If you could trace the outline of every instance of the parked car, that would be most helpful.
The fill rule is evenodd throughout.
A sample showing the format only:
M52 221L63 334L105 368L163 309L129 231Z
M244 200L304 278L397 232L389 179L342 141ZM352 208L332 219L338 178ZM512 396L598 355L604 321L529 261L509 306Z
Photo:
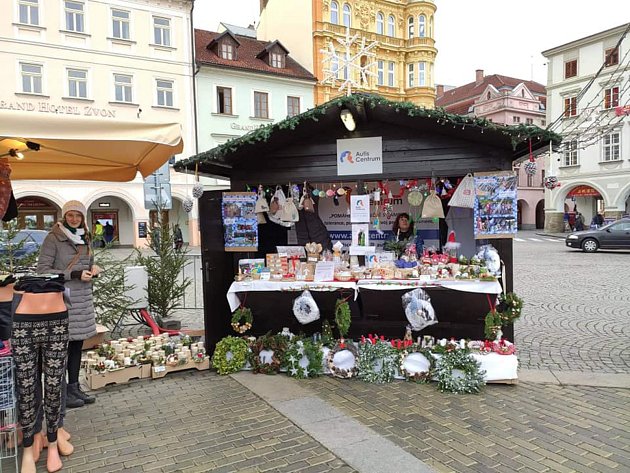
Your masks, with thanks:
M48 232L43 230L19 230L16 235L12 238L10 242L6 242L6 237L0 239L0 258L8 255L10 251L9 246L15 246L23 242L23 245L19 249L12 248L13 256L18 259L32 254L37 252L48 234Z
M600 249L630 249L630 218L623 218L612 223L605 225L598 229L593 229L575 232L568 235L565 241L567 246L572 248L581 249L585 252L594 252Z

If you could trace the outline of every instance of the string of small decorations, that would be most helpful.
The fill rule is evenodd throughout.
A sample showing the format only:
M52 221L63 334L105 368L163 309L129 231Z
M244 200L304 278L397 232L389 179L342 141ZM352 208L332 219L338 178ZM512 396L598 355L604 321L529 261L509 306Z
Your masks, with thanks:
M473 358L468 351L463 349L446 352L436 361L433 374L438 384L438 389L442 392L448 392L458 394L474 394L479 393L485 384L484 376L485 372L480 369L480 363Z
M316 377L322 374L323 366L323 353L321 343L315 342L308 338L304 338L298 339L296 336L289 344L285 354L285 361L287 369L287 374L291 377L302 379Z
M217 343L212 359L212 365L220 375L225 375L237 372L245 367L249 351L248 343L243 338L227 336Z
M386 342L383 336L379 337L375 335L369 334L368 337L362 337L359 347L359 354L357 362L358 378L369 383L388 383L393 381L396 369L396 358L395 353L390 343Z

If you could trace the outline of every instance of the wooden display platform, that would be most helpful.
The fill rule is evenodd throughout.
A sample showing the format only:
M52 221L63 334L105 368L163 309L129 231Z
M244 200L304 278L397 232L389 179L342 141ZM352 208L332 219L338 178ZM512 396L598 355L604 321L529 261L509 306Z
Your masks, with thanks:
M100 389L110 384L121 384L129 382L132 379L138 379L151 378L151 365L147 364L133 366L111 371L105 371L100 373L96 372L92 372L87 374L88 385L91 390Z
M169 373L174 372L196 368L198 370L208 370L210 366L210 359L206 358L203 362L199 363L193 361L189 361L185 364L174 366L169 366L165 365L159 366L154 366L151 370L151 377L154 379L161 378L165 376Z

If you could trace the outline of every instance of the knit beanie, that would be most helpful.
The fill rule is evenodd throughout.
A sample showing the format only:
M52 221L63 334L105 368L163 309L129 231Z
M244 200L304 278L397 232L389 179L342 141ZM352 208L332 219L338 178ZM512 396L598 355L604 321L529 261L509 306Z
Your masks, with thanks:
M70 211L75 211L79 212L83 215L84 219L87 217L87 212L85 206L80 202L76 200L72 200L65 203L62 209L62 218Z

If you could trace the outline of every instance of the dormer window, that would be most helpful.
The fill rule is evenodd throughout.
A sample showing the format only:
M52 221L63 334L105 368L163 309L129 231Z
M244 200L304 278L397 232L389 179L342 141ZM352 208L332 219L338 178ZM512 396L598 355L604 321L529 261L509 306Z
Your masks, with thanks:
M220 57L227 60L234 60L236 55L235 54L235 50L234 45L226 41L221 43L220 48Z
M284 68L284 54L279 53L275 52L273 52L269 54L270 66L276 68Z

